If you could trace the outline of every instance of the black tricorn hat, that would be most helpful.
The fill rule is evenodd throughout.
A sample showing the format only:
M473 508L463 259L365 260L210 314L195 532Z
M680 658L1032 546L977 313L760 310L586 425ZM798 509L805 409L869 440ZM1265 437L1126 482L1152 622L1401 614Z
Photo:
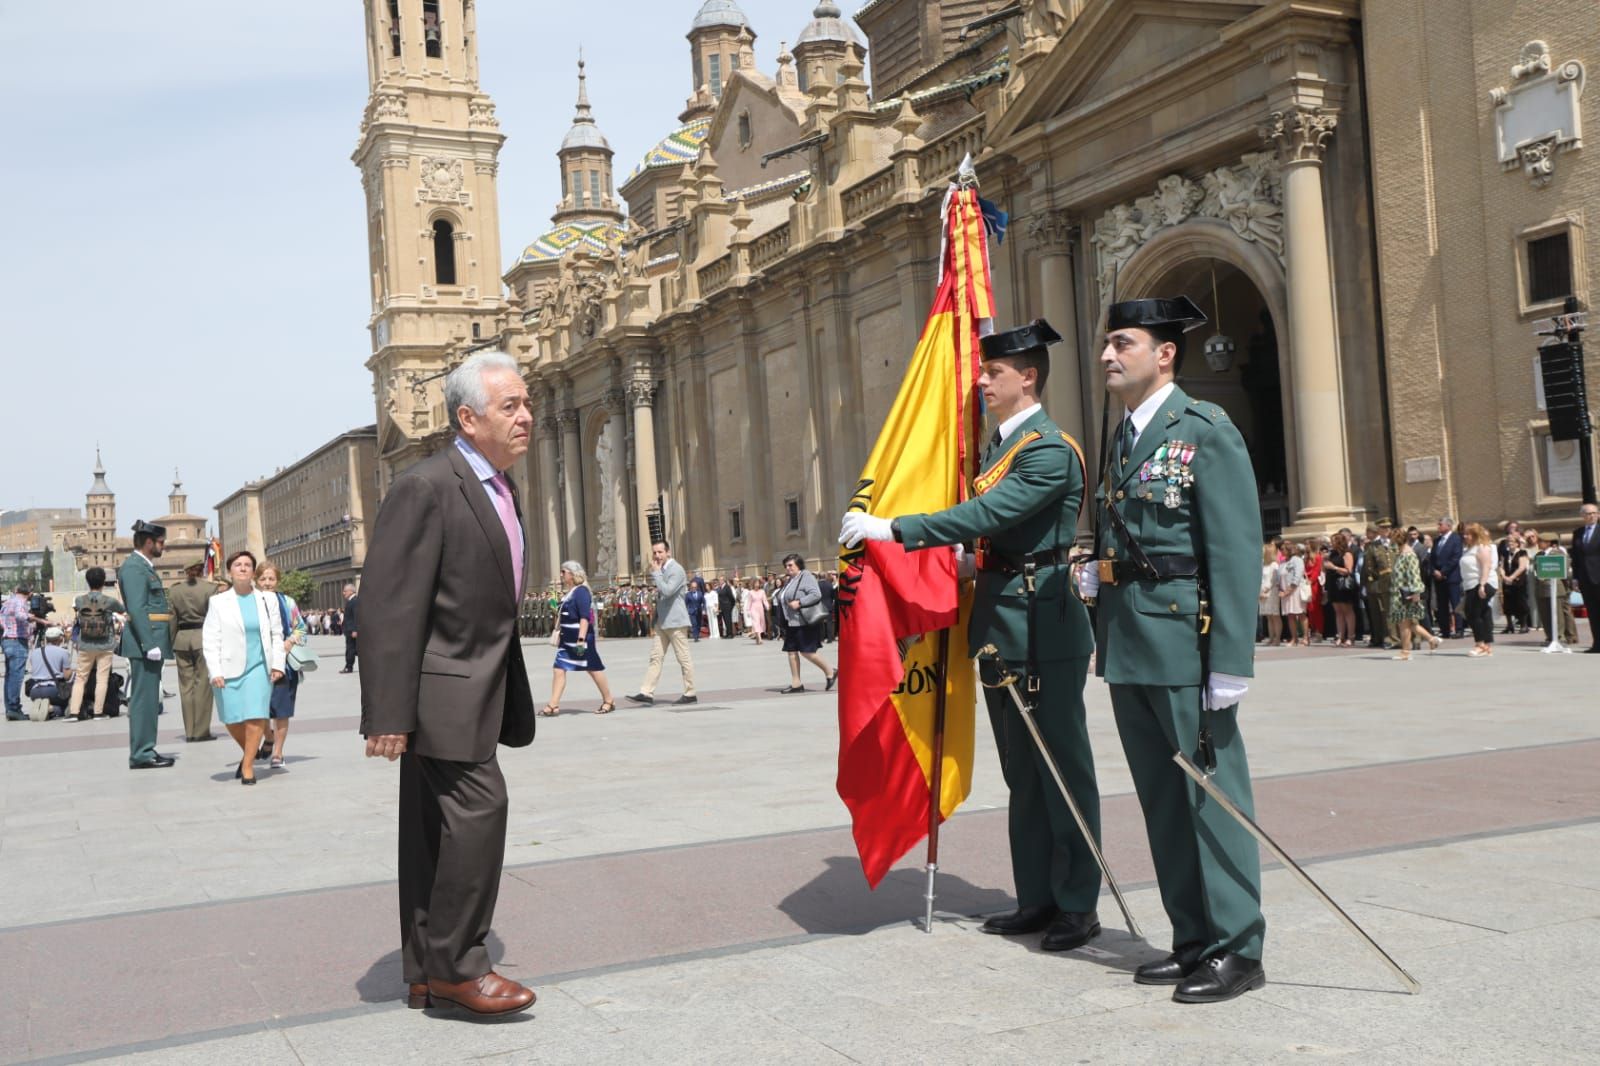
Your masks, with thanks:
M1037 350L1042 352L1047 350L1048 345L1059 342L1062 338L1043 318L1035 320L1030 324L1002 332L997 332L980 339L984 358L997 358Z
M164 538L168 535L166 527L139 519L133 524L132 531L135 536L142 535L148 535L154 538Z
M1133 327L1155 330L1178 330L1186 332L1206 323L1208 319L1187 296L1172 298L1153 298L1124 301L1112 304L1109 310L1107 331Z

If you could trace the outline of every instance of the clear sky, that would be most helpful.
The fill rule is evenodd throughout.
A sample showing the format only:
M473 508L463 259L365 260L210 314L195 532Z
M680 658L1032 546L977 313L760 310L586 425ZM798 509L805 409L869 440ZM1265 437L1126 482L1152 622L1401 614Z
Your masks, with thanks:
M291 4L211 0L0 2L9 47L0 80L10 117L0 193L12 205L0 267L0 393L10 414L0 475L0 509L83 505L99 441L124 536L135 518L164 514L174 467L181 471L191 510L215 520L214 505L246 481L289 464L342 431L373 422L363 195L351 157L368 91L360 0ZM584 47L595 119L615 151L618 183L657 140L672 130L692 86L686 32L701 0L477 0L481 75L506 135L499 174L502 251L508 262L545 229L560 192L554 153L572 119L578 46ZM739 0L756 33L757 67L771 74L782 41L792 42L809 20L816 0Z

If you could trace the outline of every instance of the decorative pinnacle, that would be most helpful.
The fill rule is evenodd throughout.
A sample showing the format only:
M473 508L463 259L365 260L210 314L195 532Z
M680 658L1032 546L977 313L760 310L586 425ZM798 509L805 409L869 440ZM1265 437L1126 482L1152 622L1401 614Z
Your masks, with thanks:
M583 57L581 45L578 62L578 74L579 90L574 123L593 123L593 116L586 89L585 61Z

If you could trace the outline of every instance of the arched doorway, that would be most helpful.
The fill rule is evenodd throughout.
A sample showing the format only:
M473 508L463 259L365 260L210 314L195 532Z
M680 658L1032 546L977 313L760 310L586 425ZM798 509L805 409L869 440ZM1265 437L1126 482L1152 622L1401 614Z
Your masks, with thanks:
M1287 479L1289 468L1283 409L1283 385L1278 340L1273 318L1261 293L1242 271L1225 261L1201 257L1173 268L1153 285L1149 292L1166 296L1186 295L1206 313L1210 322L1188 334L1180 385L1193 397L1222 406L1243 435L1253 461L1261 503L1263 527L1268 534L1276 534L1290 523Z
M1260 245L1239 240L1224 224L1193 221L1158 234L1131 258L1121 275L1117 299L1187 296L1207 315L1209 322L1188 334L1186 356L1178 384L1193 397L1222 406L1239 429L1249 449L1256 474L1264 533L1275 536L1291 523L1298 500L1298 460L1293 435L1285 433L1292 417L1286 328L1286 295L1280 263ZM1219 339L1225 342L1207 358L1207 343Z

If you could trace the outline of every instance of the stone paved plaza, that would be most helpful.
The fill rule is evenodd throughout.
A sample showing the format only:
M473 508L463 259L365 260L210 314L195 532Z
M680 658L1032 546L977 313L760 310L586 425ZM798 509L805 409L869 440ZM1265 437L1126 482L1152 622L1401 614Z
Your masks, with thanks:
M974 917L1011 906L1003 788L986 724L980 724L973 796L943 832L938 923L922 932L920 848L874 893L865 888L833 783L837 732L833 694L779 695L789 676L780 651L735 640L694 644L702 702L593 716L594 687L577 677L561 718L542 719L532 748L501 754L512 802L508 850L492 949L502 971L537 988L531 1012L493 1024L404 1009L393 885L395 766L360 757L357 679L325 670L303 685L285 773L262 769L257 789L233 784L233 743L182 744L175 697L167 700L162 749L181 756L172 771L128 773L124 721L7 723L0 735L0 959L10 997L0 1017L0 1061L198 1063L742 1063L1272 1062L1311 1057L1387 1063L1592 1062L1600 1036L1587 961L1600 956L1600 660L1540 654L1531 638L1503 638L1491 660L1468 659L1463 641L1405 664L1366 650L1263 651L1243 711L1262 823L1424 986L1414 997L1282 868L1267 867L1267 989L1220 1006L1182 1006L1128 978L1132 967L1165 952L1167 931L1105 688L1091 678L1087 702L1105 806L1105 844L1147 939L1131 940L1109 894L1101 900L1106 933L1081 951L1044 955L1033 938L980 936ZM648 646L636 640L601 645L618 695L636 688ZM549 649L526 645L536 697L548 694ZM668 664L661 695L675 695L676 668Z

